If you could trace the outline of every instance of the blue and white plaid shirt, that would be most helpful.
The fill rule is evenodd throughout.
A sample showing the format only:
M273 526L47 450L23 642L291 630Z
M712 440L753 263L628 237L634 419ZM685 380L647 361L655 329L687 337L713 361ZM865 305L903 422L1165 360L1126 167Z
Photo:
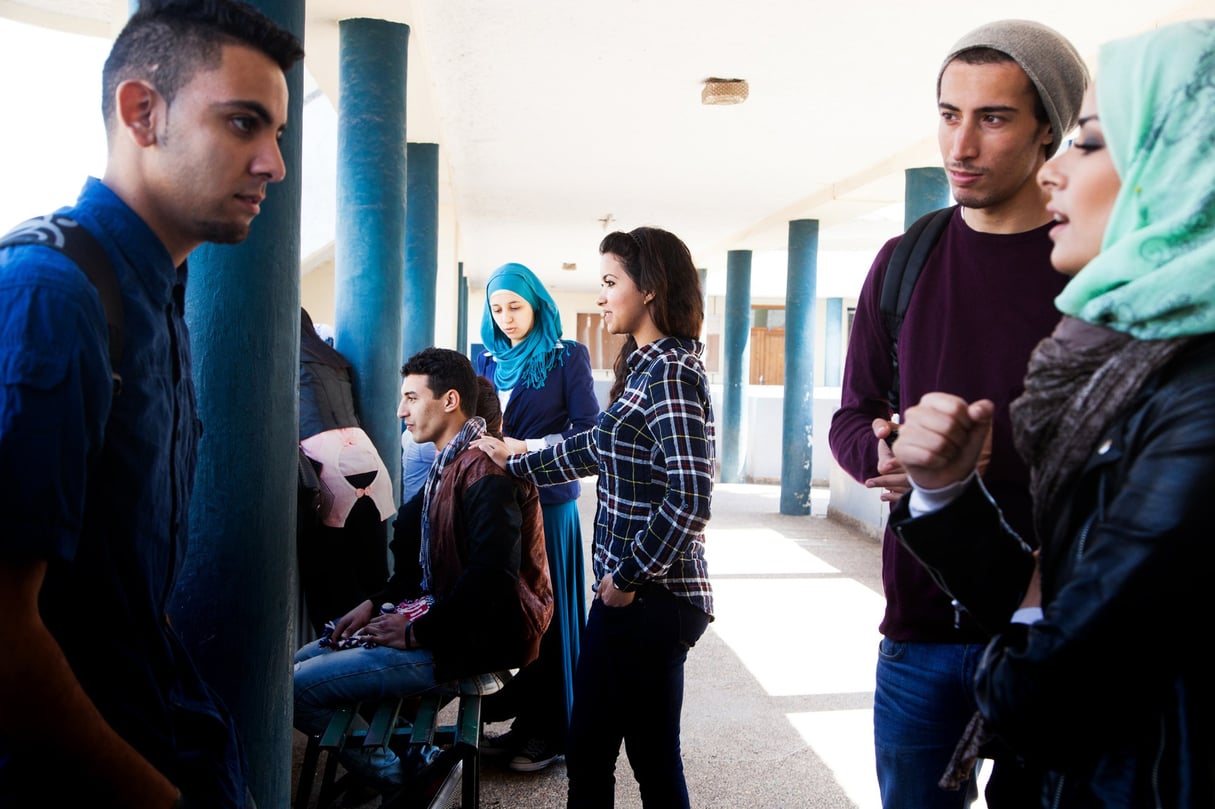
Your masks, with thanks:
M610 572L617 587L628 592L653 581L712 615L712 595L704 554L704 529L709 519L715 462L714 422L706 375L700 357L704 347L693 339L667 337L637 349L629 358L629 375L623 392L600 416L596 427L540 451L511 457L507 470L544 486L597 474L598 503L595 524L593 562L597 582Z

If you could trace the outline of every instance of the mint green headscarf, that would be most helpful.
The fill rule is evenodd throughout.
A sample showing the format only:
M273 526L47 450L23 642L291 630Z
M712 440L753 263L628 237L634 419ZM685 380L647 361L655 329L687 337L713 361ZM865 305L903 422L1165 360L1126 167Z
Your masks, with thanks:
M1215 19L1174 24L1149 33L1109 43L1100 48L1096 80L1098 113L1108 150L1122 183L1104 235L1101 253L1074 277L1055 301L1064 313L1144 339L1158 339L1215 332Z

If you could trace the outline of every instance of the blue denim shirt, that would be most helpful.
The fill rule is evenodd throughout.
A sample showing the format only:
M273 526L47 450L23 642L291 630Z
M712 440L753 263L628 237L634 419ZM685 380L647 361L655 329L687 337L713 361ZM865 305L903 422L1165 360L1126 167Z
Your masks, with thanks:
M166 603L186 549L188 512L200 434L183 306L186 269L175 267L166 249L143 221L99 180L89 179L75 207L62 210L97 237L111 260L123 294L125 346L118 370L124 382L120 395L112 395L105 318L97 293L83 273L59 252L38 245L0 249L0 513L6 514L0 556L49 560L40 600L40 613L90 697L115 729L188 793L192 782L200 795L215 795L216 805L244 805L244 777L226 713L213 698L165 620ZM18 749L0 772L0 789L36 769L38 763ZM182 760L198 755L198 762L187 767Z

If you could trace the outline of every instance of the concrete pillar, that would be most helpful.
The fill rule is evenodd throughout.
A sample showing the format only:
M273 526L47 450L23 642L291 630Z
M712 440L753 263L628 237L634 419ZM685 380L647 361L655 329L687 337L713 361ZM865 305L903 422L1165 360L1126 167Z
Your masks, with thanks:
M401 355L402 361L423 349L435 345L437 259L438 249L438 145L431 143L409 143L407 147L408 158L404 292L404 323Z
M458 287L457 292L457 350L467 355L469 351L468 338L468 325L469 321L468 302L468 280L464 273L463 262L459 262L457 266Z
M249 760L251 790L258 806L285 806L290 802L292 738L292 659L295 643L296 592L295 555L298 428L298 389L301 169L303 64L288 72L288 127L281 141L287 179L267 188L267 197L246 241L239 245L203 245L190 256L186 303L200 416L204 425L190 516L190 545L167 610L204 675L232 711ZM253 0L260 10L303 41L305 8L303 0Z
M939 166L905 169L905 208L904 229L908 227L923 214L951 205L950 189L944 169Z
M727 262L727 283L724 315L720 478L723 483L743 483L743 467L745 462L743 419L746 386L749 380L749 345L751 314L751 251L747 250L728 251Z
M797 220L789 222L785 334L785 377L783 399L780 513L787 515L808 515L811 511L812 463L813 449L814 373L817 254L819 227L818 220Z
M840 386L842 378L842 373L843 313L843 303L842 298L827 298L826 304L824 385L831 387Z
M349 19L340 21L340 81L335 262L335 346L351 363L354 370L354 391L361 422L380 453L391 476L394 491L400 492L400 425L395 413L399 401L402 334L402 304L406 217L406 81L409 26L373 19Z

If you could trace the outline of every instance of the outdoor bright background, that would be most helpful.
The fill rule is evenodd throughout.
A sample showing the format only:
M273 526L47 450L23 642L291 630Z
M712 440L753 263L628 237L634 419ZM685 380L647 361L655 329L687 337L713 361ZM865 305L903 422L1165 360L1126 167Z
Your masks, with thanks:
M111 43L105 39L56 32L0 18L0 127L0 233L33 216L47 213L75 201L87 175L99 176L105 166L105 141L101 113L101 70Z

